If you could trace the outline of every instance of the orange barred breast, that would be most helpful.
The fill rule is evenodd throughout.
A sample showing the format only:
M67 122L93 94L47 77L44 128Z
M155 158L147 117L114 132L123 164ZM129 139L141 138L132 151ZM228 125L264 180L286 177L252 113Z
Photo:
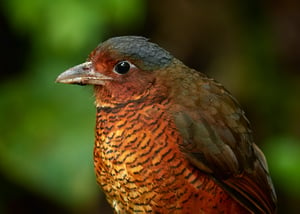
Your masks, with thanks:
M109 202L114 209L116 213L213 213L249 213L224 191L210 176L203 173L191 164L180 150L182 139L172 119L168 113L168 100L160 104L147 104L144 102L133 101L112 108L102 107L97 107L96 132L96 138L94 152L94 164L97 180L105 193Z

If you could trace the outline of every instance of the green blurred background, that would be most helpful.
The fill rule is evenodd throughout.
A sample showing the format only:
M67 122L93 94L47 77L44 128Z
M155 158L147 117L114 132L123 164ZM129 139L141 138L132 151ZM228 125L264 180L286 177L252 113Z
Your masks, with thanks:
M300 207L300 20L300 1L271 1L247 0L243 1L149 0L25 0L2 0L0 11L1 37L0 122L0 213L112 213L95 181L92 153L93 147L95 112L93 101L92 88L66 85L53 83L59 73L72 66L84 62L90 51L100 42L110 37L120 35L143 35L158 43L188 65L202 71L220 82L236 96L244 108L252 124L256 141L266 154L279 201L279 213L299 213Z

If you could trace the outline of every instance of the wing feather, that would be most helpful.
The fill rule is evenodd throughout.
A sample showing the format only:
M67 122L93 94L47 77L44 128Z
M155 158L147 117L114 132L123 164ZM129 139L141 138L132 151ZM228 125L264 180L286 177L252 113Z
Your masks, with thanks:
M192 163L200 170L209 174L234 198L238 201L250 211L254 213L275 213L276 207L276 195L274 189L268 170L266 160L263 154L253 141L249 123L236 100L219 84L210 79L201 76L201 80L195 85L191 85L190 90L194 90L196 96L191 98L188 102L184 102L186 99L186 93L177 92L176 97L177 105L173 114L176 126L182 136L183 140L180 147Z

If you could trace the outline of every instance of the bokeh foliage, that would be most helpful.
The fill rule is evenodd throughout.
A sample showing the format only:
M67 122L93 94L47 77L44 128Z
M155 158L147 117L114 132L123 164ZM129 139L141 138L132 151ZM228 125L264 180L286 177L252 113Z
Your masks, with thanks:
M15 0L2 2L2 10L11 30L19 37L27 38L29 45L24 55L18 54L22 47L17 48L13 57L26 57L26 61L18 58L11 59L11 63L17 63L24 62L20 71L7 70L6 81L1 81L0 92L1 96L0 115L1 119L0 156L0 169L7 178L33 192L68 207L67 210L83 210L92 204L97 202L100 191L95 180L92 155L93 147L95 113L91 88L72 87L55 83L56 76L69 67L85 61L88 54L109 32L109 27L121 29L131 28L132 24L139 26L142 22L144 11L144 2L137 0L124 1L120 0L109 0L105 1L93 0L83 1L59 0L29 0L25 1ZM0 213L6 213L5 206L0 203ZM16 44L9 44L13 47Z

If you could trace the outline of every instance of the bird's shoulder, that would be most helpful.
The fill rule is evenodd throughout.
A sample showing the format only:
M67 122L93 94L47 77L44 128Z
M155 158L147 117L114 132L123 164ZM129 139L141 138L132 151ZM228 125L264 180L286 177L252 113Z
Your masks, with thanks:
M253 141L252 133L249 122L246 117L244 112L235 98L219 83L203 74L191 69L183 68L185 75L177 79L173 79L173 84L178 87L170 93L174 104L170 112L173 116L175 124L183 139L180 147L182 151L190 161L194 165L200 170L209 174L235 198L242 204L251 210L257 213L271 213L274 211L276 198L273 185L270 179L266 161L263 154Z

